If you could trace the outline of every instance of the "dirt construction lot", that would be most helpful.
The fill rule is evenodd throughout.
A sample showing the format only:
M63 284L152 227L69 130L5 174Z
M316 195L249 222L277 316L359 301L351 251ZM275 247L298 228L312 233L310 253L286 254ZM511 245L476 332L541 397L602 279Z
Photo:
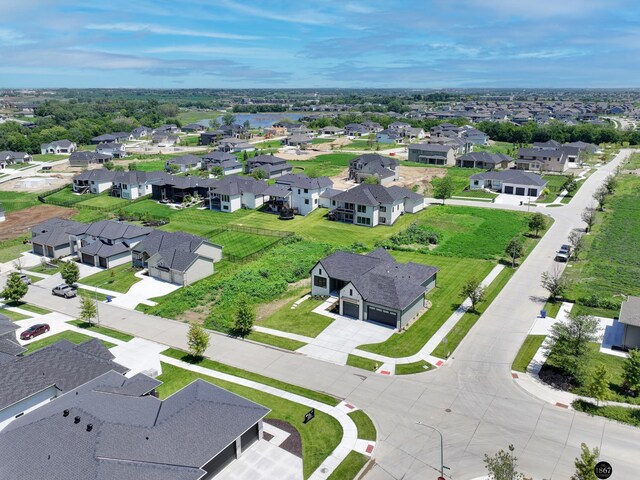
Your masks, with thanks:
M5 222L0 222L0 241L10 239L16 238L30 231L31 227L51 218L57 217L62 218L68 218L77 213L77 210L49 205L40 205L7 214Z
M417 192L426 196L430 196L432 192L431 180L435 178L441 178L445 176L448 171L444 168L433 168L407 167L400 165L399 170L399 180L391 184L411 189L416 185L418 186ZM333 188L340 189L347 189L357 185L352 181L347 181L348 175L348 169L346 169L338 175L331 177L333 184Z

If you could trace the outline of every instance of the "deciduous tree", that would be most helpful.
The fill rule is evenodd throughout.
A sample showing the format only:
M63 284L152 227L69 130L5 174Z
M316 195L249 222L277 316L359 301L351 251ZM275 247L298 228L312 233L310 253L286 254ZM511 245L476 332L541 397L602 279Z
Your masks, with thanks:
M471 311L475 312L477 304L481 302L485 296L485 288L482 286L480 281L474 278L465 283L462 289L462 294L464 297L468 297L471 303Z
M79 270L78 264L70 259L69 261L63 262L60 272L61 275L66 284L70 286L74 285L78 280L80 275Z
M633 349L628 352L628 356L623 363L623 371L622 376L625 389L635 396L640 392L640 350Z
M550 272L543 272L541 279L541 285L549 292L551 297L554 301L562 297L568 286L568 281L563 276L559 268L556 265Z
M596 212L595 208L590 207L586 207L583 211L581 215L581 218L586 225L587 225L586 230L587 232L591 230L591 229L595 223L596 217Z
M532 215L529 219L528 224L529 229L535 232L535 236L538 237L540 230L545 230L547 222L545 215L541 213L537 212Z
M584 233L579 231L573 230L569 235L568 239L570 244L572 247L572 253L574 260L579 260L579 255L584 246Z
M609 384L610 375L606 365L600 363L595 367L591 373L586 387L589 396L595 398L598 406L599 406L600 401L608 399L610 393Z
M235 121L236 119L233 113L231 112L225 112L221 117L223 125L228 126L232 125Z
M599 209L602 211L604 208L608 195L608 191L606 187L607 186L602 185L601 186L597 188L593 195L593 197L596 201L598 204Z
M239 296L237 307L234 329L235 334L243 338L247 336L252 330L256 315L253 307L250 303L246 293Z
M5 301L12 302L17 302L21 300L28 291L28 285L23 282L18 272L11 272L8 277L4 288L1 294Z
M609 174L611 175L607 176L603 184L606 189L608 194L612 194L614 193L616 188L617 188L618 182L617 178L613 174Z
M598 480L598 478L595 474L595 468L600 452L596 446L592 451L585 443L581 443L581 456L576 458L574 463L576 470L575 474L571 476L571 480Z
M434 181L434 197L442 200L443 205L445 204L445 200L452 197L455 187L452 178L448 175L441 179Z
M501 450L491 457L486 454L484 456L484 462L487 472L489 480L524 480L524 475L517 471L517 458L514 453L515 449L513 445L508 445L508 451Z
M191 323L188 332L188 345L189 351L194 357L201 358L209 345L210 339L209 335L201 325L196 323Z
M516 260L524 255L524 248L521 239L518 237L513 237L505 247L505 253L511 258L512 262L512 269L516 264Z
M97 313L97 308L94 300L88 297L83 296L81 299L81 305L79 318L83 321L87 323L92 324L92 320L96 317Z

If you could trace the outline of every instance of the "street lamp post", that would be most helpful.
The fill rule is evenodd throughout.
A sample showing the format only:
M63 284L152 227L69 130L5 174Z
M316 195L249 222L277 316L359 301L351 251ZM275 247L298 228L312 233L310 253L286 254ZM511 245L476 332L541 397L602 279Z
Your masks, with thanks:
M415 422L417 426L418 425L430 428L435 431L440 435L440 448L441 452L440 458L441 460L440 477L438 480L442 479L444 480L444 473L445 465L444 467L443 444L443 436L441 432L437 429L434 427L425 424L419 421Z

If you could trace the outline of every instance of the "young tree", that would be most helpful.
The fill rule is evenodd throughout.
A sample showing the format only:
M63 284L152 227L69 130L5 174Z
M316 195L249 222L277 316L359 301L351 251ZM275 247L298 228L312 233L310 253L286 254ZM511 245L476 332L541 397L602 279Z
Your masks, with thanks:
M243 122L243 127L246 129L244 130L249 130L251 126L250 123L250 122L248 119Z
M522 242L519 237L513 237L509 242L505 248L505 253L511 258L512 262L512 268L514 268L516 264L516 260L524 255L524 248Z
M81 306L79 318L83 321L87 323L92 324L92 320L97 314L97 308L94 300L88 297L83 296L81 299Z
M599 209L602 211L606 202L608 194L608 192L607 188L603 185L599 187L598 187L596 191L594 192L593 197L596 201L598 204Z
M251 331L256 317L254 308L250 303L247 295L244 294L239 297L237 304L237 308L234 329L235 334L243 338L247 336Z
M138 169L138 163L136 162L132 162L128 164L128 171L137 171Z
M539 235L539 231L545 229L547 224L545 215L541 213L537 212L532 215L529 219L528 224L529 229L535 232L535 236L538 237Z
M572 253L574 260L579 260L579 255L584 246L584 233L579 231L573 230L569 235L568 240L572 247Z
M570 315L566 322L557 322L553 324L544 349L547 356L553 360L553 364L557 366L565 373L571 376L579 383L583 383L592 350L589 344L597 340L597 334L598 322L594 317Z
M375 185L379 184L379 180L377 176L375 175L370 175L372 176L367 176L362 183L367 184L373 184Z
M78 281L79 277L79 268L76 262L70 260L65 262L64 261L60 270L60 274L67 285L71 286Z
M477 304L481 302L484 298L485 294L485 288L481 284L479 280L472 278L463 286L462 291L462 295L469 298L471 303L471 311L476 313L476 308Z
M210 128L215 130L219 128L220 127L220 123L219 123L217 118L213 118L209 120L209 126Z
M616 188L617 188L618 182L615 176L616 175L610 174L611 175L607 176L603 184L608 194L612 194L614 193Z
M605 364L599 363L593 370L586 385L588 394L591 397L595 398L598 406L600 401L608 399L609 395L609 384L610 374Z
M255 169L254 169L251 175L257 180L261 180L266 178L266 173L263 169L259 168Z
M243 153L243 160L246 162L248 159L248 154L247 150L244 150Z
M222 124L226 126L230 126L234 123L236 119L232 112L225 112L222 116Z
M589 207L582 211L581 218L584 221L587 226L585 230L586 230L586 232L590 231L594 224L595 224L596 216L596 212L595 208Z
M508 451L501 450L491 457L486 454L484 456L484 462L487 472L489 480L523 480L525 476L517 471L517 458L514 453L515 449L513 445L508 445Z
M541 285L549 292L551 297L554 301L562 297L568 286L568 282L564 278L559 268L556 265L550 272L543 272L541 279Z
M567 195L571 196L577 189L578 185L574 175L572 174L567 177L567 179L562 186L561 189L567 191Z
M592 451L585 443L581 443L581 452L580 457L576 457L574 464L576 469L575 475L572 475L571 480L598 480L598 478L595 474L595 468L600 452L596 446Z
M28 291L28 285L21 280L19 272L11 272L8 277L4 288L1 294L4 299L8 302L17 302L21 300Z
M446 199L450 198L453 194L455 187L452 178L448 175L438 181L434 183L434 197L442 200L444 206Z
M188 339L187 337L189 351L191 355L197 358L201 358L209 345L210 339L209 335L201 325L196 323L190 323L188 334Z
M623 364L623 371L622 376L624 388L633 395L636 396L640 391L640 350L634 349L628 351L628 355Z

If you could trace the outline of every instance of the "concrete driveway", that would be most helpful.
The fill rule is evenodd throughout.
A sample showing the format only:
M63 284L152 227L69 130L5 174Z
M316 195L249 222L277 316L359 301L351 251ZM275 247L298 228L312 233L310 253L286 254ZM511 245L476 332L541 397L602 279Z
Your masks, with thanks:
M161 374L162 372L159 354L167 348L167 346L139 338L135 338L129 341L112 348L110 351L115 357L114 361L130 369L126 376L130 377L141 372L150 376L155 377Z
M349 318L344 316L336 315L335 320L310 343L296 351L311 357L340 365L345 365L349 354L357 347L363 344L384 342L396 331L390 327Z
M132 286L126 294L119 294L113 299L112 304L129 309L134 309L140 303L146 303L155 305L155 302L149 302L148 299L165 295L170 293L182 287L181 286L156 279L142 274L142 271L135 274L141 280Z

